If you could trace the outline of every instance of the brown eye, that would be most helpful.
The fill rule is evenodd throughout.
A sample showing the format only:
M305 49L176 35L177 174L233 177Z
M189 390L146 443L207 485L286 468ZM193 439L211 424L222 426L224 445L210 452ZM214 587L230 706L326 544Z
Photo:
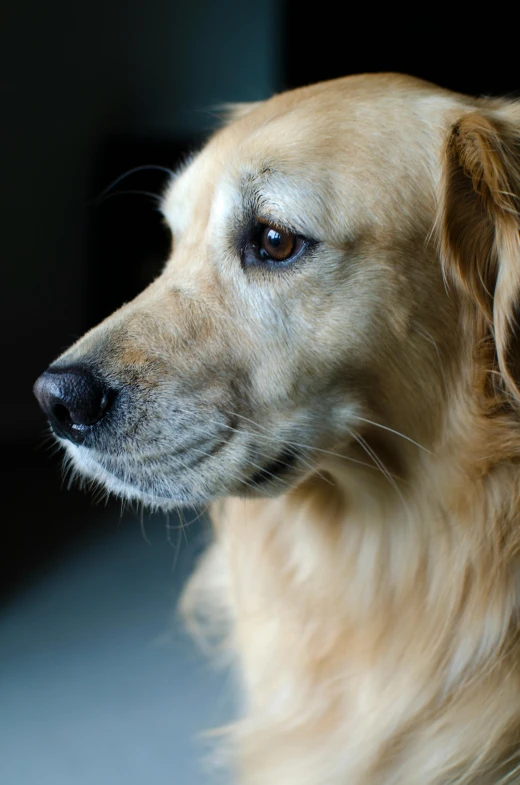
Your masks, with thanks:
M242 264L247 267L259 265L265 269L284 268L301 258L307 250L317 245L316 241L310 239L262 219L258 219L254 227L248 227L240 252Z
M296 248L296 236L286 231L272 227L267 226L262 233L260 245L260 253L263 258L269 258L275 261L284 261L293 255Z

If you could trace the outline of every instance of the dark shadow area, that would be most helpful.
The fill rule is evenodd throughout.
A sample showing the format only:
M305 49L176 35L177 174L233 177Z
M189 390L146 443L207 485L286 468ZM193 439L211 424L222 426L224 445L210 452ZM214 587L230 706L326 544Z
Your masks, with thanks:
M111 136L102 141L96 154L92 180L89 189L91 196L87 202L85 213L86 239L88 262L86 283L88 326L94 325L143 290L161 271L171 250L171 235L160 209L161 199L173 175L191 153L202 145L202 138L194 134L191 139L154 139L125 135Z
M517 9L504 13L487 8L485 14L468 12L467 6L439 4L431 8L417 5L408 7L362 4L348 10L330 0L321 3L310 13L303 13L301 4L293 0L285 0L283 53L284 59L284 87L289 88L356 73L397 72L419 77L456 91L477 95L518 95L520 91L517 62L516 29L520 17Z

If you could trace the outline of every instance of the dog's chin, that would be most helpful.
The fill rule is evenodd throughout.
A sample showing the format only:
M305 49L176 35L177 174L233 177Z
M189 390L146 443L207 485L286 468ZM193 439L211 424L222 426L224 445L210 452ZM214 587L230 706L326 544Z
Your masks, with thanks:
M171 510L180 507L206 503L209 499L204 495L179 485L166 493L153 488L149 489L134 482L130 482L123 477L117 476L114 472L110 471L91 455L89 450L60 440L66 449L67 457L74 473L77 477L86 479L105 489L109 493L128 501L143 504L153 509Z
M168 511L181 507L206 505L218 497L229 496L248 498L258 498L273 497L285 492L302 479L305 473L301 470L299 458L293 450L285 450L272 460L266 461L264 465L256 467L253 473L245 471L236 479L232 479L228 472L224 472L224 477L209 479L202 476L183 480L180 476L156 485L143 482L132 477L130 482L122 469L121 476L103 466L102 462L96 458L88 448L72 444L67 440L59 439L76 474L104 488L107 492L125 500L137 502L153 509ZM235 466L234 475L238 474Z

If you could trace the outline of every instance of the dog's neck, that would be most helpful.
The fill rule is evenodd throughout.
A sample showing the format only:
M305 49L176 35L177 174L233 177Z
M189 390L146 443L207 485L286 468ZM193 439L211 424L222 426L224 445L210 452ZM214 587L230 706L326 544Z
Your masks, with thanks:
M518 634L520 529L513 517L518 489L510 460L492 461L489 422L486 427L487 455L478 452L478 434L474 426L469 437L474 441L471 466L456 457L469 452L459 432L456 442L440 444L434 454L416 462L415 475L395 488L373 473L342 474L314 477L280 499L244 502L230 499L216 523L228 581L228 602L233 621L232 639L250 702L240 733L249 771L257 750L265 750L266 734L273 749L272 761L257 760L256 769L267 773L252 782L319 783L335 755L339 777L327 783L357 785L385 770L384 783L485 783L485 771L508 755L520 721L520 689L518 667L511 655ZM287 751L307 736L314 742L292 758ZM504 452L504 433L497 418L496 443ZM478 704L481 718L467 721Z

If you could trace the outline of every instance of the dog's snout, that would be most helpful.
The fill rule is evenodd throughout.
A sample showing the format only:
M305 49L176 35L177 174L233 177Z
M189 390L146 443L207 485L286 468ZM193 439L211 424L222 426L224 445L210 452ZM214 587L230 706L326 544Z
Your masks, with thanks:
M54 431L58 436L69 439L77 444L82 444L90 428L102 419L114 400L115 392L85 367L73 366L62 368L52 366L37 379L34 388L34 393L42 409L48 418Z

